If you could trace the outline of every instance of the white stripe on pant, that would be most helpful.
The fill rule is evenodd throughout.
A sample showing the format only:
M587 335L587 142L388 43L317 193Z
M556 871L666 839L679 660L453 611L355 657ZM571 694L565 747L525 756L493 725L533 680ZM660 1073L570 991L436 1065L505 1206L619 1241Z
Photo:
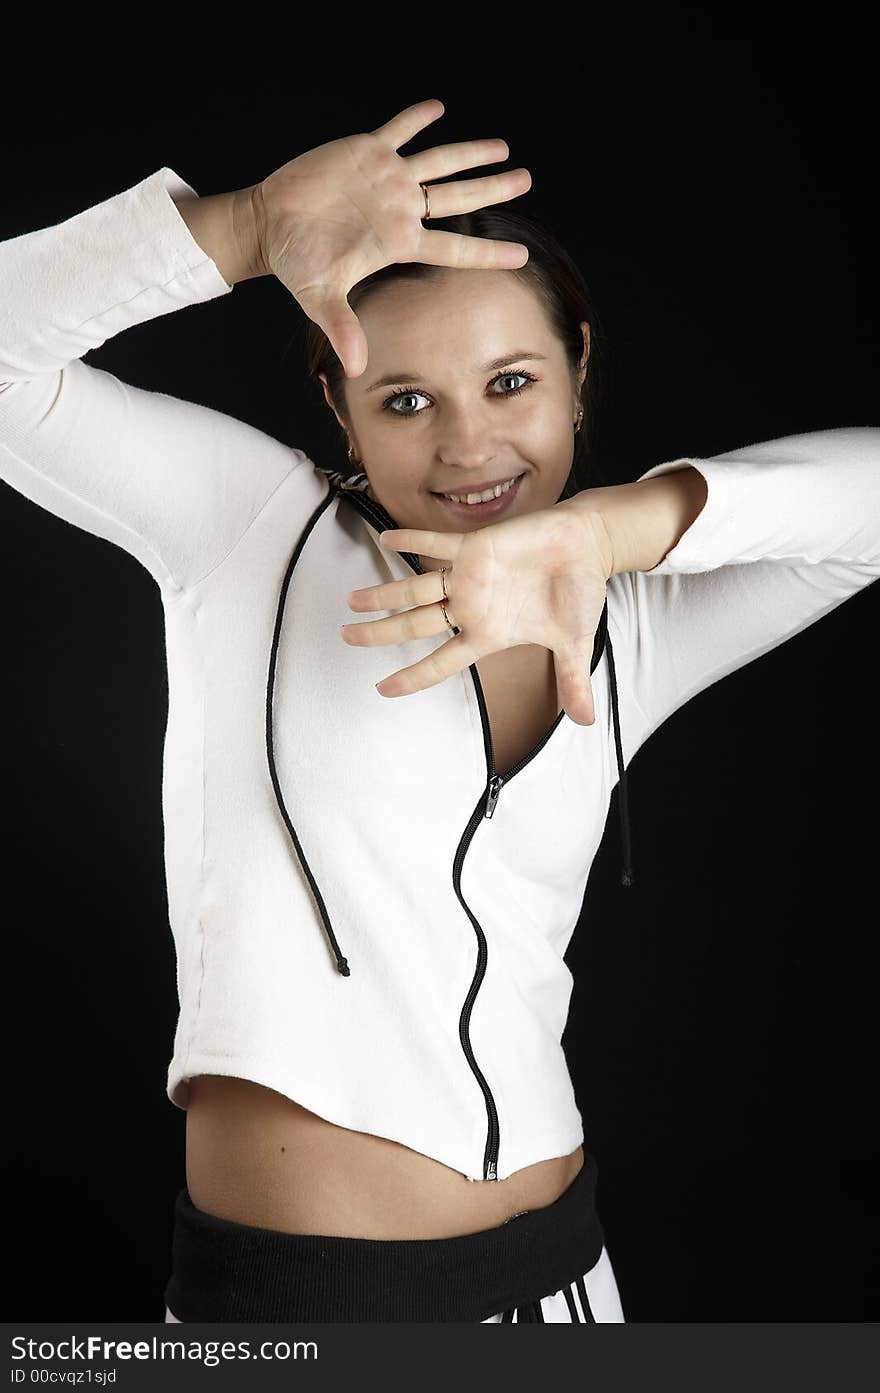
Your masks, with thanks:
M604 1245L596 1264L579 1279L566 1288L544 1297L537 1305L541 1313L534 1318L547 1323L591 1323L624 1323L624 1316L615 1277L609 1255ZM506 1313L499 1313L487 1318L481 1323L503 1323ZM166 1305L165 1323L181 1323ZM518 1316L515 1312L505 1318L516 1322Z
M556 1293L546 1296L535 1306L541 1309L533 1318L544 1322L571 1323L623 1323L625 1319L613 1269L607 1250L604 1245L596 1264L579 1279ZM506 1319L517 1322L518 1314L515 1310L512 1315L503 1313L493 1315L481 1323L501 1323Z

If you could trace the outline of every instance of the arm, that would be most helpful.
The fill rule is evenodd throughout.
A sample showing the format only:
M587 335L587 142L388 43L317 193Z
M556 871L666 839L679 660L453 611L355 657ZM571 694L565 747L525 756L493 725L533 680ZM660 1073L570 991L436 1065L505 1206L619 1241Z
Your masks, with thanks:
M696 694L805 629L880 576L880 428L854 427L811 432L758 443L704 460L679 459L655 466L633 484L610 490L609 531L615 551L615 572L607 581L608 621L618 674L625 762L661 723ZM702 503L690 478L675 493L647 493L650 485L697 472L702 476L705 497ZM641 510L657 508L656 518L639 517Z
M239 275L247 256L236 250L234 210L241 207L238 193L203 200L167 166L133 186L59 223L0 242L0 479L49 512L128 551L144 565L163 590L175 592L198 581L228 554L273 492L305 456L247 424L207 407L131 386L107 372L82 362L83 356L126 328L232 292L210 252L217 252L226 271ZM182 213L174 203L179 196L187 205ZM206 246L193 237L187 217Z
M602 522L609 546L608 575L630 571L646 571L658 565L696 519L706 502L708 491L704 476L692 465L654 477L644 477L632 483L584 490L556 506L582 513L597 513Z

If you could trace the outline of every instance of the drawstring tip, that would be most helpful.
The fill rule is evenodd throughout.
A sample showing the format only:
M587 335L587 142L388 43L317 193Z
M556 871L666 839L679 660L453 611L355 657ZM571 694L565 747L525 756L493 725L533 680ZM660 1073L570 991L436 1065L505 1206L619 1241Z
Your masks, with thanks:
M337 957L337 967L340 974L344 976L350 976L350 971L347 959L341 956Z

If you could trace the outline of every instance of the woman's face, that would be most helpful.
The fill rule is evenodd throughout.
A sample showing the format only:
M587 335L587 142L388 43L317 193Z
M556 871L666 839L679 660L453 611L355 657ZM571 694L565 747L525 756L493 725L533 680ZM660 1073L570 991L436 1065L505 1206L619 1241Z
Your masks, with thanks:
M356 311L368 341L368 366L360 378L343 380L349 423L342 421L374 494L400 527L449 532L470 531L505 518L554 506L562 493L572 465L574 434L589 349L589 325L582 323L585 349L577 377L570 370L562 348L534 291L506 271L443 270L430 280L394 282L370 295ZM522 475L501 511L488 514L463 503L450 507L438 494L452 493L462 497ZM438 569L443 559L419 556L423 569ZM333 405L326 382L322 380L328 405Z

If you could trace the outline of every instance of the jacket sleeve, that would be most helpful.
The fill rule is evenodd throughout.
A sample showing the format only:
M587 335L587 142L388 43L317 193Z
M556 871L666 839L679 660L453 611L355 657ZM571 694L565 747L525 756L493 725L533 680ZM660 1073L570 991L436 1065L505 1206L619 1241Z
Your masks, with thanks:
M880 428L860 426L786 436L703 459L678 459L655 466L639 477L644 479L692 465L706 480L708 495L700 513L663 560L650 571L621 573L608 578L608 622L616 668L625 764L658 726L697 693L797 634L880 576Z
M131 326L228 293L232 289L189 231L171 196L196 191L165 166L134 185L59 223L0 242L0 478L32 502L70 523L122 547L141 562L164 590L177 591L194 584L229 553L283 479L307 457L248 424L207 407L127 384L110 373L81 361L84 354Z

